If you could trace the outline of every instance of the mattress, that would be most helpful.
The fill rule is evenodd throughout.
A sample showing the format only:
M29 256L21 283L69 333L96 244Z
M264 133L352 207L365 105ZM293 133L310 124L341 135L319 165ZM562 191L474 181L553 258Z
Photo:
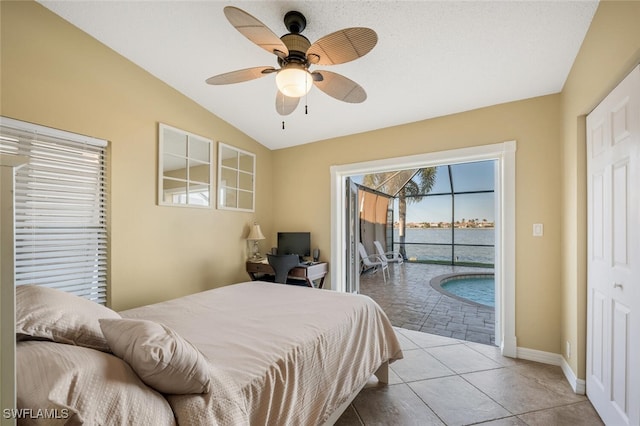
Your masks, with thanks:
M228 286L121 312L122 317L152 320L167 325L193 344L205 355L211 365L212 379L211 393L192 395L166 395L179 423L209 425L305 425L321 424L357 390L361 388L375 370L386 361L392 362L402 357L400 346L390 322L380 307L367 296L255 281Z

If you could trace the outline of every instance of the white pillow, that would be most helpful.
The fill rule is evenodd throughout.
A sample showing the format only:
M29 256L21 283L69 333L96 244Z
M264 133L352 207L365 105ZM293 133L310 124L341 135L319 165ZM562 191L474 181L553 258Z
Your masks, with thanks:
M114 355L83 347L44 341L27 341L18 343L16 349L17 409L31 410L33 417L20 419L17 424L52 425L146 425L171 426L176 424L174 414L168 402L161 394L144 384L128 364ZM48 410L46 416L39 417L35 415L44 412Z
M210 365L202 353L194 346L168 327L152 321L135 319L100 319L99 324L113 353L127 362L145 383L164 393L171 394L186 394L205 393L209 392L210 380Z
M122 318L119 314L108 308L92 301L63 291L36 285L21 285L16 287L16 332L19 340L51 340L55 342L87 347L104 351L109 351L109 347L100 328L98 318Z

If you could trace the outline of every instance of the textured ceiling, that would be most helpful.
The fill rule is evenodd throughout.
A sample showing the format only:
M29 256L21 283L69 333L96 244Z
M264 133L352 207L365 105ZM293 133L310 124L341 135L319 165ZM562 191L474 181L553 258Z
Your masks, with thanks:
M275 149L437 117L490 105L560 92L598 5L597 0L549 1L289 1L41 1L43 5L269 148ZM362 104L349 104L335 100L314 87L307 96L308 114L304 113L304 102L290 115L283 118L275 110L275 79L273 74L253 81L224 86L208 86L204 80L220 73L258 66L277 66L276 57L251 43L226 20L222 9L228 5L239 7L260 20L279 36L287 32L282 20L287 11L298 10L307 17L307 27L303 33L312 43L323 36L346 27L369 27L377 32L379 40L375 48L364 57L342 65L311 67L339 73L359 83L367 92L368 99Z

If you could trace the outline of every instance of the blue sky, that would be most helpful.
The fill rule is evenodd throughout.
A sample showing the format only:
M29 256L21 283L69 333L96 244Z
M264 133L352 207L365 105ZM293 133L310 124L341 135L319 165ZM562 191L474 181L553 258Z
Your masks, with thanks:
M407 209L407 222L451 222L452 211L451 196L434 196L430 197L425 197L421 202L414 204L410 204ZM472 219L487 220L493 223L494 219L493 193L488 194L457 195L455 207L456 211L454 221L465 219Z
M453 189L457 192L494 190L494 168L495 161L483 161L471 163L457 164L451 166ZM421 202L409 204L407 210L407 222L450 222L452 215L451 195L425 196ZM474 219L494 221L494 193L481 193L479 194L458 194L455 198L455 214L454 221L465 219ZM436 173L436 180L430 194L437 194L442 193L451 194L451 187L447 166L438 166ZM355 179L358 183L362 179Z

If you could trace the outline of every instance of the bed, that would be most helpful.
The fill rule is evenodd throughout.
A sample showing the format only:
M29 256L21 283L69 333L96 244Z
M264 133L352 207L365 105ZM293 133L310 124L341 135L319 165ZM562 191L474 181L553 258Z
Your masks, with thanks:
M392 325L379 306L369 297L301 287L253 281L228 286L118 313L71 295L32 286L20 286L16 291L18 405L22 408L34 410L46 408L71 424L111 423L229 425L313 425L332 424L374 373L385 383L387 364L403 357ZM85 381L89 387L70 396L69 383L80 390ZM37 423L40 419L29 418L24 424ZM33 311L48 311L34 316Z

